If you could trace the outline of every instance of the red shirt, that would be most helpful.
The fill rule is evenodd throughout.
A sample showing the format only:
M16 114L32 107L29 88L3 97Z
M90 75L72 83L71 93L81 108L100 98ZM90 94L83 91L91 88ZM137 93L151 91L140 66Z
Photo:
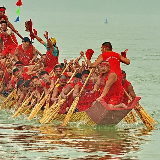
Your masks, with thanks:
M47 51L46 53L46 57L45 62L47 67L49 67L53 69L55 65L59 63L58 61L59 53L58 47L57 46L58 54L57 56L54 56L51 50Z
M120 78L122 81L122 72L120 66L120 55L118 53L111 51L107 52L102 53L103 62L104 61L108 61L110 64L110 70L111 70L117 74L118 78Z
M29 47L25 52L22 46L22 44L18 46L18 51L19 49L18 53L17 58L18 56L19 61L24 62L22 63L26 66L29 65L30 60L32 60L33 56L33 47L31 44Z
M89 106L90 108L93 102L94 102L96 98L95 99L95 94L90 91L92 91L94 87L94 83L90 80L88 85L85 86L79 99L79 101L77 105L78 111L80 112L85 110L89 108ZM81 81L76 84L80 86L80 90L83 86L83 82Z
M123 100L124 93L123 88L121 81L117 78L117 81L113 83L113 84L110 88L108 92L103 98L106 102L106 103L115 105L121 103ZM100 94L102 93L107 81L110 74L114 72L112 71L110 71L107 75L106 77L103 77L101 73L101 83L100 90Z

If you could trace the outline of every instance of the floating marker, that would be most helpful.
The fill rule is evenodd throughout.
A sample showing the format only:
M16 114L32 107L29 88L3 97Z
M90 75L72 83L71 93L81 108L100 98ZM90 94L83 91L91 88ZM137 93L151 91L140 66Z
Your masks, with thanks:
M106 23L108 23L108 20L106 18Z

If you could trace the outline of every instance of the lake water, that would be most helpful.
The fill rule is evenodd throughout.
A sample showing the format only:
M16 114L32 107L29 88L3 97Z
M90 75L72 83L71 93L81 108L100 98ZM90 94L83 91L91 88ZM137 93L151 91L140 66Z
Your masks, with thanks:
M159 11L160 1L156 0L133 0L64 0L26 0L22 0L23 5L20 9L20 22L14 22L17 16L15 11L19 8L15 5L17 0L1 0L0 5L5 4L7 10L6 12L10 21L23 36L28 36L28 32L25 32L24 22L31 18L33 22L33 28L37 29L39 36L45 40L43 36L44 31L48 31L50 37L56 37L58 46L60 50L60 63L65 57L68 60L79 57L80 51L92 48L95 52L92 58L93 62L101 52L101 44L106 41L110 41L113 46L113 50L119 53L127 48L129 49L127 56L131 61L131 65L127 66L122 64L121 67L127 72L127 78L133 85L137 95L142 97L140 101L141 104L157 123L155 130L146 133L143 123L139 120L138 124L127 124L123 122L115 126L101 126L92 128L85 126L80 123L70 124L66 129L62 130L57 127L59 123L53 123L50 125L40 125L37 117L30 121L27 120L27 116L22 115L12 120L13 111L4 110L0 110L0 159L5 160L28 160L33 159L37 160L60 159L85 159L89 160L96 159L103 160L107 159L126 160L160 160L160 154L159 150L160 144L160 73L160 9ZM34 45L40 52L45 53L45 48L35 40ZM17 37L20 44L22 40ZM108 23L105 23L107 18Z

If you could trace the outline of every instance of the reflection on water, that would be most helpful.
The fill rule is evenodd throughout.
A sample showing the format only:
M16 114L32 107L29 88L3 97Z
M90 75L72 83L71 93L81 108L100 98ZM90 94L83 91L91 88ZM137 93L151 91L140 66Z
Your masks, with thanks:
M80 127L71 126L67 128L63 128L59 126L53 125L47 125L41 126L35 125L33 126L29 125L7 124L0 124L0 155L1 159L36 159L82 159L87 159L89 160L94 159L98 159L102 160L107 159L137 159L137 157L132 156L128 153L133 153L139 150L139 145L147 140L142 138L142 135L147 134L143 129L125 129L121 130L115 126L107 127L98 127L92 128L84 126Z

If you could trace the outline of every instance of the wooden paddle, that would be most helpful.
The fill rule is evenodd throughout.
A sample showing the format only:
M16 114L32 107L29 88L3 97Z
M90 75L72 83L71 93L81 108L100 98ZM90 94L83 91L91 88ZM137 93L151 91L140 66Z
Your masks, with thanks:
M88 81L91 75L94 68L93 67L90 71L90 72L84 84L79 93L74 100L66 116L65 117L64 122L63 120L62 126L66 126L69 121L70 118L75 110L79 100L79 96L80 97L82 92Z
M44 119L46 120L42 122L45 123L43 122L47 123L51 123L56 117L61 107L64 103L66 100L67 99L62 99L55 105L51 106L50 110L50 114L47 116L48 117ZM73 92L74 88L66 95L67 97Z
M31 94L22 104L15 113L12 117L13 118L17 117L24 109L28 104L31 100L33 95Z
M62 106L66 99L61 99L63 100L60 100L57 104L55 103L52 105L46 113L45 115L44 113L44 115L40 121L41 124L45 122L43 121L46 121L49 117L49 115L51 115L53 111L54 113L54 109L56 113L58 113L60 109L61 105ZM76 73L77 70L74 71L74 72L67 83L67 84L70 83L70 82ZM68 93L67 96L68 97L72 92L72 91Z
M151 122L153 122L155 125L156 123L153 119L144 109L141 105L137 106L137 104L134 108L134 109L139 117L147 128L150 130L154 129L154 127ZM127 93L125 89L124 90L125 94L127 95L130 100L132 100L131 96Z
M3 102L0 107L2 110L4 108L7 102L11 100L14 96L16 94L17 90L15 87L13 90Z

